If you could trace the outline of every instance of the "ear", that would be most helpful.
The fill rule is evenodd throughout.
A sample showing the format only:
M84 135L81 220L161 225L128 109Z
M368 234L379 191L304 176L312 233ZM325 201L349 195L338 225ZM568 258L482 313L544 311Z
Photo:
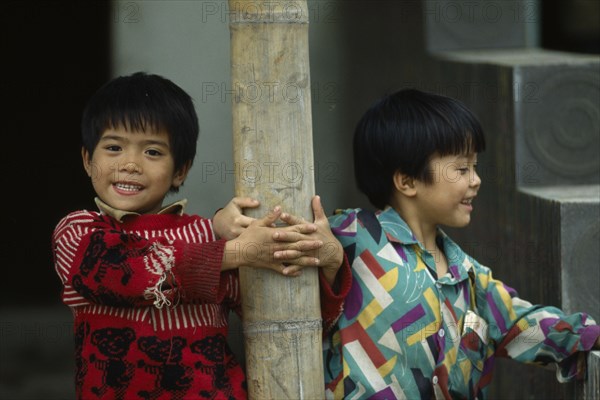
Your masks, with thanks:
M179 170L174 173L173 179L172 186L176 188L179 188L184 182L188 174L191 167L191 161L186 163L179 169Z
M91 156L87 150L83 147L82 146L81 152L84 169L85 169L88 176L92 178L93 166L92 168Z
M396 171L393 176L393 180L396 191L408 197L412 197L416 195L416 189L414 179L403 173L399 171Z

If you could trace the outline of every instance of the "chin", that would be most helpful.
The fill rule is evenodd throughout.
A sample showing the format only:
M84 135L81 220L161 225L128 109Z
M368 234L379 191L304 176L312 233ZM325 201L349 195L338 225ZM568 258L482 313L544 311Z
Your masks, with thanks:
M134 205L126 204L121 203L116 206L112 206L115 208L119 210L126 211L126 212L143 213L141 210L141 207Z
M451 225L449 225L453 228L462 228L467 227L470 223L471 222L470 219L469 220L463 221L459 221Z

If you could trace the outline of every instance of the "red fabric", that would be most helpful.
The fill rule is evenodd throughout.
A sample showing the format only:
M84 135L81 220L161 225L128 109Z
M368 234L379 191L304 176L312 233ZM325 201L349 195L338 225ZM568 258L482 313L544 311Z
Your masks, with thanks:
M182 399L186 398L237 399L246 397L244 373L227 345L227 315L231 309L239 310L239 292L236 272L220 273L224 241L215 241L210 221L195 216L159 215L146 215L130 218L124 224L99 213L82 211L70 214L59 223L52 238L56 270L64 285L63 301L73 309L75 318L74 329L76 348L76 390L78 399Z
M227 345L227 317L230 310L240 310L238 271L220 272L225 240L216 241L210 221L197 216L165 214L130 217L123 224L111 217L94 212L80 211L66 216L56 227L53 238L55 268L64 285L62 299L75 313L74 331L76 347L76 390L78 399L185 399L189 398L240 399L247 398L244 373ZM351 286L350 266L344 255L344 263L338 274L333 290L321 276L321 302L325 331L333 325L341 313L343 301Z
M352 274L349 262L345 252L344 253L342 265L337 273L333 289L328 283L320 270L319 276L320 284L320 300L323 325L323 335L326 336L328 332L332 329L341 315L343 310L344 300L351 288L352 284Z

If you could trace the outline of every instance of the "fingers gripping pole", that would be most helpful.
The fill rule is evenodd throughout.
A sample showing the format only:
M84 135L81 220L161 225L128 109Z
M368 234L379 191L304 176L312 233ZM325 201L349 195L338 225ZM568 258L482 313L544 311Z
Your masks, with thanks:
M308 8L305 0L280 2L245 0L230 0L228 14L230 18L234 160L236 175L236 196L247 196L259 199L262 207L251 211L253 216L261 216L278 204L285 211L312 221L310 201L314 193L311 106L308 48ZM265 269L240 268L240 274L249 398L254 399L324 399L324 386L321 341L321 324L317 270L308 267L300 277L290 278Z

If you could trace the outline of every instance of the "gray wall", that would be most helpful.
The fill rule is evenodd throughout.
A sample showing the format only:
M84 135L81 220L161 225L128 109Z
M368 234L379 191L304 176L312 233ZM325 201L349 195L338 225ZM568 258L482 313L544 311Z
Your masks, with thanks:
M327 212L344 207L369 207L368 201L355 188L352 165L351 142L354 125L367 106L383 93L401 86L417 86L423 84L424 43L418 2L308 0L312 107L316 192L321 195ZM232 90L230 76L229 8L226 1L121 1L114 4L112 30L113 76L131 73L140 70L160 74L173 80L193 96L199 117L201 133L195 165L180 195L190 200L189 212L210 216L233 196L235 183L233 175L231 119ZM286 2L273 1L274 6L284 7ZM420 81L413 80L418 74Z
M113 12L112 38L113 58L112 76L127 74L140 70L160 74L176 82L194 98L200 122L201 133L197 148L197 157L189 177L179 195L190 200L188 211L210 217L216 209L227 203L234 193L234 164L232 158L231 110L232 90L230 72L229 9L226 1L122 1L115 4ZM329 212L337 207L357 205L362 200L354 188L350 149L352 127L359 114L349 110L356 102L345 95L349 90L345 86L349 79L344 56L348 46L344 36L347 19L339 16L340 4L333 1L312 1L310 5L310 47L315 165L314 165L316 188ZM265 86L262 96L269 94Z

